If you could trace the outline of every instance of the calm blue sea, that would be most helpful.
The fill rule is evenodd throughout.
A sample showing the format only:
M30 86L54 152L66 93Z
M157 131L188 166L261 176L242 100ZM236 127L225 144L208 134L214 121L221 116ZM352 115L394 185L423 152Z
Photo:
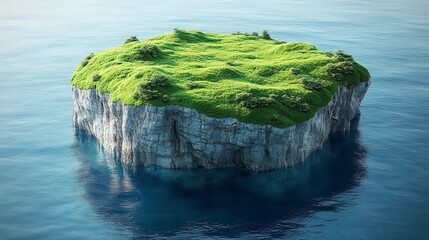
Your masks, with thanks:
M0 0L0 239L140 239L144 238L211 239L429 239L429 0L400 0L344 1L290 0L260 1L216 0L212 1L146 0L104 0L45 1ZM129 35L137 35L141 40L176 28L227 33L269 30L273 38L286 41L302 41L314 43L319 49L330 51L343 49L368 68L372 75L372 84L362 105L360 118L355 119L350 133L330 139L321 150L303 164L292 168L265 173L257 173L240 170L191 170L183 171L130 169L122 166L105 154L95 139L73 129L71 120L72 106L70 79L76 66L89 53L120 45Z

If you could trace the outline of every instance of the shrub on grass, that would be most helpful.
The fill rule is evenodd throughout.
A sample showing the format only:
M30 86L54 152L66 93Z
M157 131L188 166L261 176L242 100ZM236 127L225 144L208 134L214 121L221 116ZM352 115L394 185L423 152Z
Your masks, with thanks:
M301 112L306 112L310 110L309 104L305 103L300 103L298 107L298 110Z
M273 75L277 72L275 68L270 66L266 66L264 67L260 70L259 70L258 74L263 77L268 77Z
M128 37L124 43L125 44L132 42L135 42L140 40L135 36L130 36L129 39Z
M94 57L94 53L92 53L86 57L82 62L81 65L82 63L82 67L84 67L90 62L88 61Z
M89 62L89 60L85 60L87 59L83 60L81 64L82 64L82 67L85 67Z
M155 88L164 87L168 84L168 78L163 74L155 72L152 76L151 76L147 82L140 83L137 87L137 91L132 96L136 99L152 100L160 96L162 94Z
M282 97L282 103L286 105L288 107L297 109L297 110L302 112L306 112L310 110L310 108L309 104L305 103L301 96L295 96L287 94L284 94Z
M133 96L135 99L139 99L150 100L154 99L160 96L160 94L158 90L150 88L146 81L145 83L138 84L137 91L138 92L135 92Z
M231 34L234 35L241 35L248 36L251 34L246 33L248 32L244 33L238 31L234 33Z
M246 108L266 107L271 103L275 101L275 99L271 97L257 97L253 96L253 94L246 92L242 92L244 93L238 93L235 98L235 100L239 102L241 106L248 107Z
M353 62L345 61L344 62L340 62L332 63L328 64L328 69L327 69L329 74L334 80L341 81L344 79L345 75L352 74L353 72Z
M267 97L258 97L260 98L256 98L256 102L258 107L267 107L271 102L272 104L275 100L275 99Z
M278 96L278 94L269 94L269 98L271 98L275 100Z
M236 35L251 36L258 36L260 35L256 32L248 33L247 32L243 33L238 31L234 33L232 33L232 35Z
M163 102L169 102L170 101L170 97L167 95L165 93L162 97Z
M346 54L343 50L339 50L334 54L334 58L335 57L340 61L347 61L354 62L354 60L352 56L348 54Z
M302 98L298 96L288 95L289 94L284 94L282 97L282 103L291 108L294 108L299 105L300 102L302 102Z
M140 72L136 74L135 73L135 78L140 78L144 76L144 73Z
M158 90L144 89L140 92L140 97L146 100L152 100L160 96L160 94Z
M236 35L251 36L255 36L255 37L259 36L259 33L258 32L254 32L250 33L237 31L238 32L232 33L232 35ZM263 30L262 35L261 37L265 39L271 39L271 38L267 30Z
M155 87L159 86L163 87L167 85L168 79L165 75L161 73L156 72L150 77L149 82L153 87Z
M153 60L158 58L161 57L162 52L160 50L156 45L148 44L147 44L142 47L137 49L136 52L137 57L142 60Z
M270 35L267 30L263 30L262 34L262 38L265 39L271 40L269 39L271 39Z
M310 78L302 78L301 81L302 85L303 84L305 89L310 90L318 90L329 85L329 82L325 80L317 78L316 79Z
M270 118L270 121L274 123L279 123L280 121L280 116L279 115L274 113Z
M235 100L237 101L241 101L246 100L252 97L252 94L247 92L242 92L237 94L236 93Z
M98 74L95 74L93 77L93 81L95 81L95 82L100 80L102 76Z
M328 73L334 80L341 81L343 80L345 76L353 73L353 68L354 60L352 56L343 52L344 51L337 51L334 55L335 59L336 58L337 62L328 64L327 69Z
M297 75L300 73L300 70L296 68L291 68L290 70L292 74Z
M330 52L325 52L325 55L329 57L334 57L334 53Z
M198 84L196 82L190 81L192 82L188 82L187 81L186 86L188 89L193 89L198 87Z

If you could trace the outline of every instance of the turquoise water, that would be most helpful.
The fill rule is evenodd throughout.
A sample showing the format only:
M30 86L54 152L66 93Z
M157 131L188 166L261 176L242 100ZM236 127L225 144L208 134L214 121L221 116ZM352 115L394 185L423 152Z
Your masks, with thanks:
M0 14L0 239L113 239L168 238L185 239L193 238L326 239L427 239L429 235L429 128L429 2L420 0L328 1L162 1L33 1L1 1ZM355 119L350 133L330 139L321 150L303 164L292 168L265 173L254 173L241 170L192 170L184 171L127 169L105 154L96 140L73 128L71 120L72 103L70 79L75 67L88 53L120 45L129 35L136 35L141 39L170 31L175 27L227 33L238 31L247 32L270 30L271 36L279 40L312 42L320 49L332 51L343 48L370 70L373 82L362 105L360 118Z

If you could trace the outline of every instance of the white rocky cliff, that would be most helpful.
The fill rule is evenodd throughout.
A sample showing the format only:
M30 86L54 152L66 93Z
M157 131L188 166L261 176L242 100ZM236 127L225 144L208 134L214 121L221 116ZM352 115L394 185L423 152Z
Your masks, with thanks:
M179 106L158 107L143 105L138 107L110 102L108 94L100 94L96 89L84 90L73 87L74 104L73 113L73 120L74 126L95 136L104 147L106 151L119 157L124 163L143 166L157 166L167 168L181 168L204 167L208 168L227 167L243 167L255 170L264 170L290 166L303 161L315 150L321 147L325 139L333 132L347 130L350 126L350 121L359 111L359 107L369 86L369 81L350 88L340 87L327 106L320 108L314 117L303 123L286 128L277 128L267 125L258 125L240 122L232 118L217 119L208 117L199 113L195 110Z

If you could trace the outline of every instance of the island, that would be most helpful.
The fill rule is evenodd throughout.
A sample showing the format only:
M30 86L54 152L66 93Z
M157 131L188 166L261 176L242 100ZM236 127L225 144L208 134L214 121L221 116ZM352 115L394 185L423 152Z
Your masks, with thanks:
M231 34L207 33L194 30L175 30L172 32L141 41L134 36L127 39L123 45L87 56L77 67L71 80L74 101L73 112L73 126L96 137L105 150L126 164L146 167L181 168L212 168L241 167L259 171L291 166L302 162L313 152L321 147L331 133L348 131L351 121L359 112L359 107L370 84L370 75L367 69L355 61L352 56L343 51L325 52L308 43L273 40L266 30L262 34L237 32Z

